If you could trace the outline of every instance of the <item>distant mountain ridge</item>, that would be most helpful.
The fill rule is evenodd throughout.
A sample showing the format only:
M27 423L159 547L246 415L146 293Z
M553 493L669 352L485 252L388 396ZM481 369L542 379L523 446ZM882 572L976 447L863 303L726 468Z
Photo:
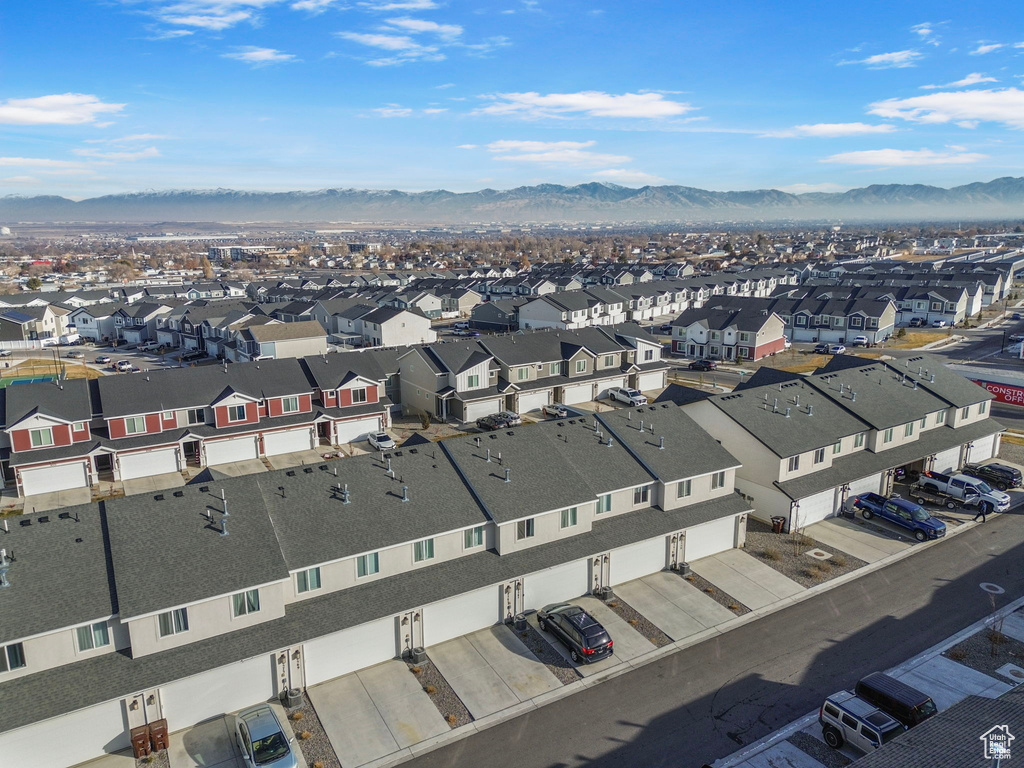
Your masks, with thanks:
M570 186L543 184L503 190L486 189L465 193L436 190L412 193L395 190L331 189L312 191L266 192L223 189L154 191L119 194L74 201L58 196L8 196L0 198L0 222L156 222L197 221L253 222L361 222L423 224L486 222L509 223L721 221L846 219L857 220L1024 218L1024 177L1006 177L946 189L924 185L873 185L840 193L813 193L793 194L774 189L718 192L677 185L631 187L595 182Z

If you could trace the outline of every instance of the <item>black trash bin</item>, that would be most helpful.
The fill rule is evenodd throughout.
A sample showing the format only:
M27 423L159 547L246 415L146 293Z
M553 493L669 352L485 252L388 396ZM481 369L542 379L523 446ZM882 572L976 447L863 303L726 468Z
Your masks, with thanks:
M782 516L773 516L770 518L772 525L772 531L775 533L782 533L785 523L786 518Z
M527 629L528 623L525 615L521 613L514 615L513 626L514 630L519 631L523 631Z

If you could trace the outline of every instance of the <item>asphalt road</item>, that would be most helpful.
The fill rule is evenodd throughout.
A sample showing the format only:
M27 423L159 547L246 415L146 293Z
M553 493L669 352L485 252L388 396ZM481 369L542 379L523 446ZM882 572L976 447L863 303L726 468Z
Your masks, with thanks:
M1020 514L1009 513L989 518L989 522L889 566L729 632L406 763L413 768L486 766L490 768L653 767L696 768L725 756L817 708L826 695L852 685L864 674L897 665L1024 594L1024 528ZM997 583L1007 591L995 598L978 588L981 582Z

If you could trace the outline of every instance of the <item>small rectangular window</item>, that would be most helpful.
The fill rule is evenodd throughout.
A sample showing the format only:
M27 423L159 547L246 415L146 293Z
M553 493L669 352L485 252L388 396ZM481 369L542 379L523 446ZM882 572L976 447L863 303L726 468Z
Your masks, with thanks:
M75 432L79 432L84 431L87 427L87 422L78 422L72 425Z
M834 443L832 452L834 456L835 455L841 453L842 447L841 440Z
M535 536L535 522L533 518L518 521L516 525L516 540L522 540Z
M159 622L159 633L161 637L166 637L185 632L189 629L187 612L187 608L180 608L175 610L160 614L158 618Z
M596 510L596 514L600 515L611 511L612 497L610 494L599 496L598 498Z
M969 417L969 407L964 407L961 411L961 419L965 419Z
M604 367L612 367L615 363L615 355L604 355Z
M860 448L864 446L866 437L866 432L862 432L855 435L854 448Z
M988 403L984 401L979 404L979 414L985 414L987 410L987 407Z
M4 647L0 647L0 673L22 668L26 666L25 658L22 643L15 643Z
M246 419L246 407L243 405L237 405L228 407L228 417L229 421L242 421Z
M97 648L106 646L110 643L108 626L106 622L99 622L82 627L78 627L76 631L78 648L80 652L88 651Z
M800 456L796 455L789 458L788 465L788 471L793 472L799 470L800 460Z
M883 436L883 443L888 443L893 440L894 432L894 428L889 428L884 431Z
M711 487L713 491L724 487L726 474L725 471L721 471L712 475Z
M187 420L190 425L205 423L205 409L200 408L198 409L189 409L187 412Z
M561 363L550 363L549 370L551 375L556 375L560 373L561 369Z
M690 496L692 492L692 480L688 479L679 482L677 485L677 498L685 498Z
M944 424L946 420L946 414L945 409L936 413L936 424Z
M565 528L574 527L577 523L577 507L572 507L561 511L560 528L565 529Z
M633 494L633 505L645 504L649 502L649 486L640 486L642 487L635 488Z
M434 558L434 539L431 538L420 541L414 543L414 562L422 562Z
M303 571L296 573L297 583L297 592L302 593L315 590L321 588L321 575L319 566Z
M586 360L578 360L575 365L575 369L577 373L581 373L586 371Z
M479 375L467 375L467 388L477 388L479 385Z
M31 445L33 448L46 447L53 445L52 429L47 428L46 429L30 430Z
M825 448L820 448L814 451L813 458L813 464L819 464L825 461Z
M354 404L364 403L367 402L367 391L364 387L360 389L355 389L351 390L351 394L352 398L351 402Z
M146 426L144 417L129 417L124 420L126 434L133 434L144 433L146 430Z
M467 549L483 546L484 542L484 526L477 526L464 532L464 548Z
M378 553L371 553L357 557L357 577L361 578L366 576L373 575L379 572L379 560Z
M908 422L905 426L904 433L905 437L909 437L913 435L914 431L914 422Z
M233 607L233 614L235 618L260 611L259 589L253 589L232 595Z
M299 401L298 397L288 397L282 399L282 413L293 413L299 411Z

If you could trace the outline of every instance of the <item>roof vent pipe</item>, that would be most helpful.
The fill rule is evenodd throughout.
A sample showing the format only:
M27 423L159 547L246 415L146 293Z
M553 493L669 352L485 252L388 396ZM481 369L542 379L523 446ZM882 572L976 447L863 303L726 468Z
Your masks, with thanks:
M610 434L607 440L607 446L612 448L613 444L613 440Z
M933 372L930 377L930 383L934 383L935 381L935 375Z
M504 482L509 484L510 480L510 468L505 468L505 475Z
M915 391L918 387L918 383L917 380L914 380L913 383L913 388Z
M856 392L852 392L851 395L851 401L854 402L856 401Z
M402 488L403 496L402 498L402 502L407 502L409 501L408 490L408 486L403 485Z
M788 406L785 410L785 418L790 418L790 412L791 410Z
M342 504L350 504L350 495L347 483L343 485L342 494Z
M662 437L659 437L659 449L662 450L664 449L664 436L660 436Z
M777 413L778 411L778 400L776 397L773 402L773 413Z
M807 407L807 415L809 416L813 416L813 404L808 404Z
M642 420L641 419L640 424L639 430L642 434L644 431L644 421Z
M486 448L486 460L489 464L491 461L491 452L489 447L487 450Z
M479 447L481 443L481 438L478 436L474 438L475 446Z

